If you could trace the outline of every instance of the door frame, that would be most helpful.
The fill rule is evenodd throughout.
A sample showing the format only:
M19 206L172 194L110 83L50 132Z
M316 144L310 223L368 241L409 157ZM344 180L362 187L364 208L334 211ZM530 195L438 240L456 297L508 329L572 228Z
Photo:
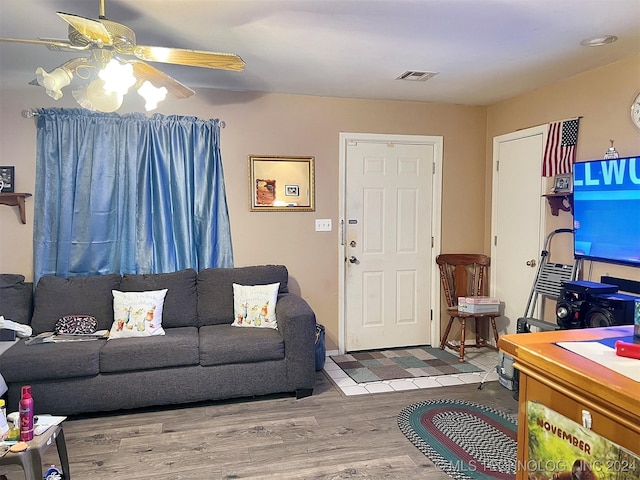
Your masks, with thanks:
M346 248L345 233L346 211L346 167L347 143L351 141L394 144L430 145L434 148L432 204L432 244L431 293L431 321L430 332L431 344L436 339L440 340L440 286L439 271L435 263L435 257L441 250L442 184L443 136L356 133L339 132L339 220L338 231L339 237L338 274L338 353L344 354L346 342L346 327L345 323L346 311Z
M549 124L544 124L493 137L492 168L492 197L491 220L491 234L490 238L492 265L493 266L493 259L497 258L496 251L498 247L496 244L497 226L497 216L498 204L497 200L498 182L497 174L499 166L499 144L540 135L542 135L542 141L543 151L546 144ZM546 206L542 196L545 190L546 180L541 175L540 180L540 207L539 224L538 253L541 253L544 245L547 219L546 214L547 213ZM493 296L496 288L496 268L491 268L490 277L490 292ZM539 162L540 171L542 171L542 165L543 159L541 155Z

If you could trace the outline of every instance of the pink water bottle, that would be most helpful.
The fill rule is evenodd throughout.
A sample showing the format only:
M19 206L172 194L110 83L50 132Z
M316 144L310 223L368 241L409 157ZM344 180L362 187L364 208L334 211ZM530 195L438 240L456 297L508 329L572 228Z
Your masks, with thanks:
M31 394L31 386L27 385L22 387L21 394L21 398L19 404L20 434L20 441L28 442L32 440L34 435L34 403Z

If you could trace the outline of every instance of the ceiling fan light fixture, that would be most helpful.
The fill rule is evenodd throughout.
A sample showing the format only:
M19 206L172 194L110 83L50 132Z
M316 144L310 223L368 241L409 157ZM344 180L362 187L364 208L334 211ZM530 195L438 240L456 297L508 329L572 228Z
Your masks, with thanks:
M136 79L133 73L133 65L126 63L121 63L115 59L111 59L104 68L99 71L98 77L104 81L104 90L108 92L114 92L120 94L121 96L126 94L131 86L135 85Z
M46 72L42 67L38 68L36 83L44 87L48 95L56 100L63 96L62 89L73 82L73 96L81 107L94 111L113 112L123 104L123 98L133 85L141 86L146 82L150 84L141 89L141 94L146 102L147 111L154 109L168 95L178 99L190 98L196 92L145 61L158 62L176 65L237 71L243 70L246 64L238 55L186 49L138 45L134 31L128 26L106 19L104 6L105 0L97 0L99 4L99 17L94 19L70 13L56 12L59 17L68 24L68 40L46 38L30 39L0 38L0 42L44 45L52 51L75 52L87 52L89 56L72 58L51 72Z
M87 86L80 86L72 91L72 95L76 101L81 107L91 111L96 111L96 109L91 103L87 97Z
M141 97L143 97L145 101L145 107L146 111L150 111L156 109L159 102L165 100L168 90L164 87L156 88L152 83L148 81L144 81L141 86L137 90Z
M96 110L107 113L116 111L123 104L123 96L121 93L113 91L107 91L105 88L105 81L99 78L94 80L87 86L86 95L89 102L94 106Z
M44 87L47 94L55 100L59 100L63 95L61 89L70 84L73 77L72 73L62 68L57 68L49 73L45 71L42 67L38 67L35 72L38 84Z

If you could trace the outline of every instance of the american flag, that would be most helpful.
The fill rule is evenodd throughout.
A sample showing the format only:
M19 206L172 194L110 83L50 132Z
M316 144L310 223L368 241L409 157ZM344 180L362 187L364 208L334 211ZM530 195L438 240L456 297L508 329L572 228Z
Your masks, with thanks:
M575 161L579 124L579 118L574 119L550 124L544 154L542 172L542 177L551 177L560 174L572 173L572 166Z

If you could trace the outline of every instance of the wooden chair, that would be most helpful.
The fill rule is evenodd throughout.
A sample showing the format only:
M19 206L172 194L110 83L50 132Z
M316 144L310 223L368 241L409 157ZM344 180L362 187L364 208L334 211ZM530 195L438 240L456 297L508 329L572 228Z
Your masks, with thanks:
M495 320L501 314L497 311L486 313L467 313L458 311L458 297L480 296L485 295L485 281L490 260L488 256L481 254L441 254L436 257L436 262L439 266L442 285L447 304L447 313L451 316L441 340L440 347L442 351L446 346L458 352L460 359L460 363L464 361L465 347L487 347L497 351L498 335ZM490 323L495 341L495 346L488 343L481 335L480 324L488 319ZM448 338L453 324L456 318L460 320L461 325L460 344L452 344ZM465 339L467 319L473 319L475 324L475 343L466 344Z

